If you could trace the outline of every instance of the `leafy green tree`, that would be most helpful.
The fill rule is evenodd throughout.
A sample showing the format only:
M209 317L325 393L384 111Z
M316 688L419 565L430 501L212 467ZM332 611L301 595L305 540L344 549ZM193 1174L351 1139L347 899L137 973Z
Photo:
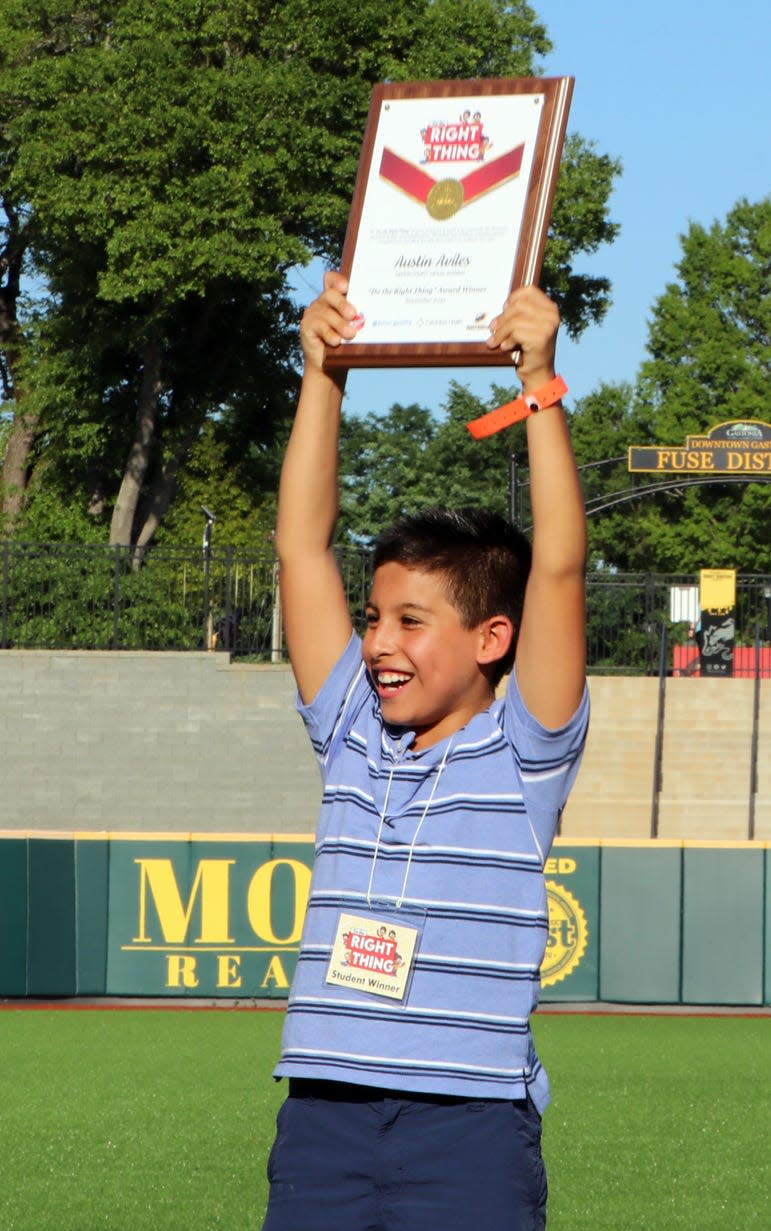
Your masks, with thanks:
M249 551L264 550L272 555L276 510L277 464L274 469L275 481L265 487L265 497L261 503L241 482L237 466L229 458L228 443L219 425L210 420L206 424L191 453L189 462L180 480L178 497L158 533L157 542L170 546L200 545L205 521L203 508L208 508L217 516L213 532L213 542L219 547L232 547Z
M364 0L356 6L336 0L154 0L6 0L0 9L0 175L3 190L0 229L0 347L4 395L16 401L2 468L5 508L13 522L33 470L45 463L45 483L60 482L101 524L108 515L111 543L147 546L166 517L207 418L228 414L231 458L247 491L286 423L296 387L296 320L286 291L288 270L316 255L335 262L342 242L371 85L385 79L530 75L550 46L543 26L527 3L496 0ZM574 271L575 256L613 238L606 202L618 165L574 137L568 145L546 261L545 284L559 290L572 332L603 314L608 282ZM18 314L20 278L24 269L40 278L47 296L35 321Z
M771 304L767 290L771 260L771 198L755 203L740 200L724 220L706 228L692 223L682 241L682 257L676 268L677 280L669 284L654 306L647 345L648 354L625 412L623 393L601 389L577 409L573 435L582 460L588 460L587 444L601 455L606 448L621 454L630 443L684 444L687 434L702 434L721 422L754 418L768 421L768 382L771 369ZM745 572L771 572L771 484L755 481L683 487L682 491L645 497L602 516L590 531L597 558L622 569L667 572L693 572L703 567L734 567ZM616 445L602 435L609 424L614 426ZM636 486L649 486L652 476L634 476Z
M604 385L578 401L571 411L571 435L588 511L588 563L591 570L610 566L633 571L647 566L636 561L639 538L637 525L642 497L630 501L638 484L628 470L628 447L652 441L652 428L635 400L633 386L625 383Z
M706 229L694 223L685 236L676 278L653 306L646 360L635 385L602 385L571 410L571 432L589 510L589 566L595 570L692 574L704 567L732 567L746 573L771 573L771 484L759 480L687 486L672 492L663 488L677 476L630 475L627 464L628 446L651 444L684 445L688 434L702 434L722 421L755 418L770 421L766 410L771 356L771 309L767 285L771 262L771 200L751 204L741 200L724 221ZM433 491L442 503L481 503L493 508L506 508L508 457L518 454L516 515L524 525L528 520L526 453L519 426L486 442L472 442L463 423L486 408L465 389L453 386L444 417L436 423L427 418L425 443L417 455L397 420L386 414L355 429L372 439L378 463L370 470L368 449L359 443L346 461L346 476L363 516L357 523L350 515L348 525L365 536L400 508L429 503ZM491 406L507 400L512 391L492 389Z
M699 433L721 421L765 417L768 400L768 377L771 366L771 302L769 298L769 274L771 270L771 197L753 204L740 199L723 222L714 222L708 229L693 222L682 239L682 257L676 268L677 280L669 284L654 306L647 344L649 358L642 366L638 388L640 400L651 409L657 434L665 441L683 439L686 433Z
M341 540L370 542L382 528L403 514L432 505L483 505L505 514L509 509L509 486L511 451L522 439L517 429L475 442L464 424L516 395L513 390L492 387L490 402L483 401L457 382L452 382L442 416L436 417L425 407L396 405L382 415L371 414L360 419L344 415L341 434Z
M476 442L465 428L467 422L514 398L520 390L493 385L487 400L473 396L466 387L452 383L445 408L446 414L437 432L432 451L432 463L435 477L432 486L432 502L452 506L483 505L504 514L509 512L510 466L512 456L525 456L524 427L520 424L509 430Z
M706 229L693 223L682 241L683 255L676 269L677 277L654 304L647 346L648 354L635 385L603 385L576 404L572 414L571 433L589 510L590 567L630 571L692 573L703 567L734 567L747 573L771 571L771 491L767 483L690 486L669 493L662 488L678 476L631 475L626 464L629 445L684 445L688 434L703 434L718 423L733 419L769 419L765 409L770 361L771 313L768 300L768 275L771 264L771 201L753 204L741 200L723 222Z
M405 500L421 506L432 502L427 497L432 477L427 458L438 424L428 409L414 404L407 407L396 404L386 413L356 417L344 415L341 427L340 462L340 511L338 532L342 540L370 542L383 527L405 512Z

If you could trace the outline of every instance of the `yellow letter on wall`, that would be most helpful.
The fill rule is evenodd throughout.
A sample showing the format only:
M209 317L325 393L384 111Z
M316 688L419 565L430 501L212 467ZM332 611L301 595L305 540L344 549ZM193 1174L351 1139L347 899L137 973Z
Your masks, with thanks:
M287 944L296 944L300 939L310 886L311 871L303 862L287 859L278 859L267 862L257 869L248 889L247 909L250 925L257 936L272 945ZM289 935L280 938L274 934L272 922L272 883L275 870L282 865L291 868L294 878L295 900L294 918Z
M278 988L289 988L289 983L279 955L275 954L271 959L264 977L260 985L263 989L272 984Z
M240 972L241 955L229 955L218 955L217 962L217 988L238 988L242 986L242 978Z
M167 979L166 986L170 988L184 987L189 988L194 988L198 986L198 979L196 973L196 957L183 955L169 954L167 958Z
M164 939L169 944L189 943L188 931L196 898L200 891L200 933L195 943L219 944L232 943L233 939L229 934L229 870L234 860L203 859L199 861L187 905L183 903L171 859L137 859L140 870L139 903L139 935L134 938L134 943L150 943L153 939L147 932L147 889L152 895Z

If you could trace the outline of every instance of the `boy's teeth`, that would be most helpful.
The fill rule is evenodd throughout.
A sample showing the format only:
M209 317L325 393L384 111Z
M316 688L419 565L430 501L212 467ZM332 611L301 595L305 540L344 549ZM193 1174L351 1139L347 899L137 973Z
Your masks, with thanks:
M409 676L391 672L380 672L378 675L378 679L380 683L387 685L402 683L409 679Z

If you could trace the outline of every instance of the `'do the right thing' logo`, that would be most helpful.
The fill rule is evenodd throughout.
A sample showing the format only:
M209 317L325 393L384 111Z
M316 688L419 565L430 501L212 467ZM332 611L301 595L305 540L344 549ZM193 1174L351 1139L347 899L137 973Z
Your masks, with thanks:
M557 983L570 975L579 964L586 949L588 937L588 927L586 917L580 902L560 883L547 879L546 885L549 921L549 935L541 970L541 983L544 988Z

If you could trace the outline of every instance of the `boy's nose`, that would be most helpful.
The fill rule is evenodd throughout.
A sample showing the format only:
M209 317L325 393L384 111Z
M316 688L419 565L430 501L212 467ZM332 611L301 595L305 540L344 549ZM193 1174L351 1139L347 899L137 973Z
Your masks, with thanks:
M395 629L385 622L380 622L377 626L368 630L367 637L368 647L373 658L379 658L393 652L396 647Z

